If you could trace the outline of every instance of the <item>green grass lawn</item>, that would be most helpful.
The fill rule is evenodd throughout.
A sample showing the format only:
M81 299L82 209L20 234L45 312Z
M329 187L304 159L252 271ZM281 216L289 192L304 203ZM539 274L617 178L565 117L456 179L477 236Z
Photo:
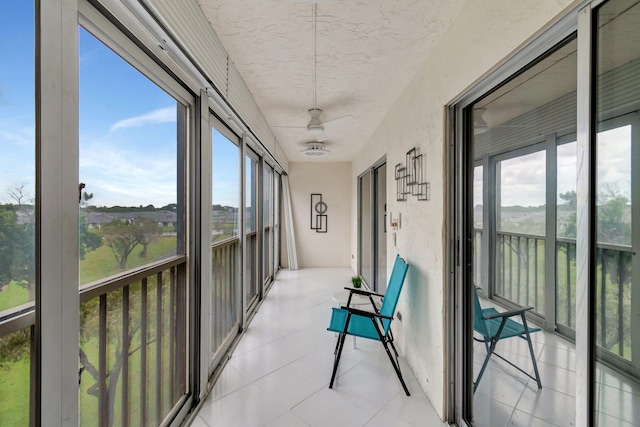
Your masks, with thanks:
M28 292L26 289L20 286L16 282L12 281L4 287L0 293L0 311L1 311L21 305L27 303L29 299Z
M117 261L110 248L104 245L99 248L86 254L84 260L80 261L80 284L86 284L107 277L114 275L120 272ZM140 252L143 246L139 245L130 253L127 262L127 269L131 269L136 268L163 258L175 254L176 244L176 236L164 236L157 239L150 244L148 248L146 257L140 257Z
M29 426L29 400L30 378L30 362L28 356L16 362L11 362L3 364L0 368L0 401L0 426Z

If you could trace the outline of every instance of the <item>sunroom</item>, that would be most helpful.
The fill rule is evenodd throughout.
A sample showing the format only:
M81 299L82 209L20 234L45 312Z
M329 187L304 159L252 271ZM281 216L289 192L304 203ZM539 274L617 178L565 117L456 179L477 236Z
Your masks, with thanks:
M272 2L201 0L16 0L0 3L0 143L4 151L0 161L0 382L0 425L340 425L558 425L640 425L640 263L639 259L640 187L640 58L640 2L634 0L427 2L409 0L344 3L329 0ZM391 328L411 397L403 392L382 351L359 338L348 344L336 387L328 389L335 338L326 328L337 295L358 274L368 289L384 294L397 254L410 264ZM473 340L473 289L478 289L482 306L504 311L527 306L533 349L543 387L492 357L474 394L474 385L486 348ZM525 343L499 342L498 352L531 374L531 360Z

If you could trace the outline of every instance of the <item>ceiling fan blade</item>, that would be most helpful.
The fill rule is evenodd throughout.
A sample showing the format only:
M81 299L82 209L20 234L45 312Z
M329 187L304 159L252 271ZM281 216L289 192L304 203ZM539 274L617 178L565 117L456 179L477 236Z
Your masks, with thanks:
M354 116L350 115L346 115L346 116L341 117L331 120L323 122L324 127L331 127L343 125L353 122L356 120Z
M274 128L285 128L300 129L304 129L307 127L305 126L297 126L279 125L272 125L269 127Z

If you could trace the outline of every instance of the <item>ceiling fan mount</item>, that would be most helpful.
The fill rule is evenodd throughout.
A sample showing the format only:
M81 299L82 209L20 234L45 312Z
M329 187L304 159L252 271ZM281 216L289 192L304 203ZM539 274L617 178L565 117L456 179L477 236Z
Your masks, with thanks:
M314 0L313 6L313 43L314 47L313 56L313 107L307 110L310 116L310 120L306 126L307 134L311 137L315 139L315 142L321 142L326 139L325 132L325 128L347 123L345 122L355 121L354 116L350 115L343 116L338 118L323 122L319 117L323 114L323 110L317 107L316 101L317 95L317 46L316 28L317 14L317 5ZM305 128L302 126L279 126L277 125L272 127L295 128ZM326 149L324 153L328 153Z
M310 121L307 125L307 133L317 138L321 138L324 137L324 127L320 119L320 115L322 114L322 110L314 107L314 108L308 110L311 117Z

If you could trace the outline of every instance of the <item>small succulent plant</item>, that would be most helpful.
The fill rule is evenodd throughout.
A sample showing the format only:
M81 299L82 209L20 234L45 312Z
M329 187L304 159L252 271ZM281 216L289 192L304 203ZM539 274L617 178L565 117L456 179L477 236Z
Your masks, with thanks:
M360 288L362 285L362 277L358 276L355 276L351 277L351 282L354 288Z

